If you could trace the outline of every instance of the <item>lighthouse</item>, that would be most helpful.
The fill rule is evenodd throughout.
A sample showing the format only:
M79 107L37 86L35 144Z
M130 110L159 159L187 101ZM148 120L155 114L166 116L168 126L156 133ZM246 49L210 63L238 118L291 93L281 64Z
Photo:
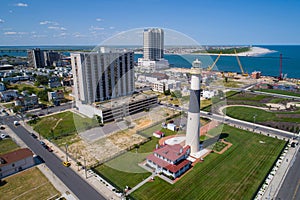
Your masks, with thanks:
M200 142L199 138L200 128L200 93L201 71L201 63L202 62L197 59L193 62L191 72L191 81L190 94L190 98L188 114L187 122L186 139L186 145L189 145L191 148L191 153L195 153L199 151L199 146Z

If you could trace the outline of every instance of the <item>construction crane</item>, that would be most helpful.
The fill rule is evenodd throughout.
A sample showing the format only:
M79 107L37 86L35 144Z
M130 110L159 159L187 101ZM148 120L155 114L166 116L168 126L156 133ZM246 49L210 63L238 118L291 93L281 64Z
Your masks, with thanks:
M242 73L242 76L249 76L249 74L244 72L242 65L237 54L236 49L234 49L235 55L236 53L236 58L238 62L240 69Z
M218 56L212 65L206 68L207 71L211 71L214 67L219 59L222 53L221 51Z
M282 67L282 54L280 54L280 62L279 75L278 80L283 80Z

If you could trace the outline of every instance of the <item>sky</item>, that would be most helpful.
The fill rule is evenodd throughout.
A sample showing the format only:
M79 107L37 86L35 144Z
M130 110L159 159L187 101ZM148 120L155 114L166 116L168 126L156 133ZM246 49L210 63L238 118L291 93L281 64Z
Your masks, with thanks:
M250 1L242 0L147 0L25 0L0 0L0 46L11 45L95 45L103 43L108 38L112 38L117 34L121 34L133 29L142 31L144 27L159 27L174 31L183 37L191 38L199 44L204 45L252 45L300 44L300 28L299 24L300 14L300 0L276 0L268 1L254 0Z

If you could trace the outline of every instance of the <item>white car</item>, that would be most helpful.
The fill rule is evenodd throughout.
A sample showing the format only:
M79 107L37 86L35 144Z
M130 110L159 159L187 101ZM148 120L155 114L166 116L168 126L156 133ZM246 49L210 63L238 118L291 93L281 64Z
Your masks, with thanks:
M16 126L21 124L17 121L14 121L14 125Z

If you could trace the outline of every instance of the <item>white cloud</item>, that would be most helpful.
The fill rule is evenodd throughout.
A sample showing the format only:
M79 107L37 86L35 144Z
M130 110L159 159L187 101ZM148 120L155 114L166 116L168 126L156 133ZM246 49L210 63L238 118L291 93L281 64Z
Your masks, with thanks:
M96 27L92 26L88 29L91 31L100 30L104 30L104 28L100 27Z
M110 29L114 29L116 28L112 26L110 27L108 28Z
M16 35L18 33L16 32L11 31L7 32L4 32L4 35Z
M15 6L20 7L28 7L28 4L24 3L18 3L16 4L15 5Z
M35 34L31 36L34 38L40 38L49 37L46 35L41 35Z
M4 32L4 35L25 35L29 33L27 32L18 32L12 31L11 31Z
M0 23L4 23L5 21L2 19L0 19Z
M100 18L96 18L96 21L101 22L99 21L104 21L104 20Z
M63 30L61 31L68 30L64 27L52 26L49 26L48 29L57 30Z
M42 21L38 24L43 25L51 24L55 26L59 25L59 23L51 21Z

